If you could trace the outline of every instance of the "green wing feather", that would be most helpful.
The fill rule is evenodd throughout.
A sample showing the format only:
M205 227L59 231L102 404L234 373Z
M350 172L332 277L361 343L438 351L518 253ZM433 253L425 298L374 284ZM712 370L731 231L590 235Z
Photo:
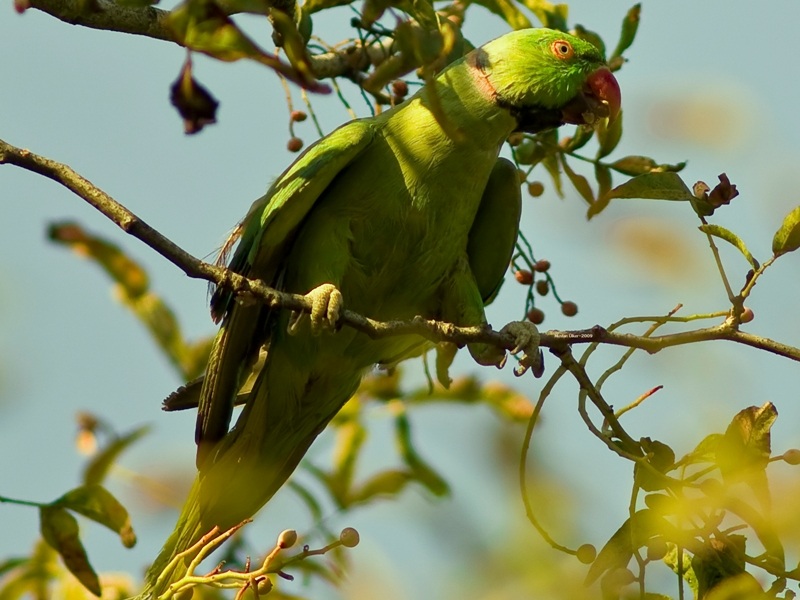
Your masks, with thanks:
M243 233L230 264L230 269L247 277L259 279L268 285L279 287L282 263L299 227L318 199L335 178L368 147L376 132L370 120L347 123L306 150L291 167L278 178L263 198L255 202L243 224ZM228 431L235 399L244 374L249 372L260 348L269 341L269 309L258 303L237 303L229 291L221 288L212 296L212 314L223 321L214 343L200 394L195 437L198 446L197 463L201 465L210 450Z

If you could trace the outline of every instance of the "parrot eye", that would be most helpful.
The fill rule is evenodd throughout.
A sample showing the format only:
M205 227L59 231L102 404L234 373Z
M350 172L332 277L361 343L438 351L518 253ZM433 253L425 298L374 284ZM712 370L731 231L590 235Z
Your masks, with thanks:
M564 60L572 58L574 54L573 46L568 41L564 40L559 40L552 42L550 48L554 56L559 59Z

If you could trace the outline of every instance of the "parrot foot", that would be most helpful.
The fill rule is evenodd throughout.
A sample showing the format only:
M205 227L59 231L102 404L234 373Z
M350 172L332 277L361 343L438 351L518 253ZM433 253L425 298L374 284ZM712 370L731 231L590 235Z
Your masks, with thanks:
M326 283L315 288L305 295L312 305L310 316L310 323L312 335L319 335L324 329L335 330L343 308L343 298L341 292L332 284ZM301 325L309 315L304 312L293 312L290 317L287 332L292 335L297 333Z
M541 377L544 371L544 363L543 354L539 346L539 332L535 325L528 321L516 321L508 324L501 329L500 333L508 335L514 338L515 347L510 351L512 355L522 352L522 356L514 370L514 374L519 377L530 369L535 377ZM505 363L505 355L502 363L498 365L500 369Z

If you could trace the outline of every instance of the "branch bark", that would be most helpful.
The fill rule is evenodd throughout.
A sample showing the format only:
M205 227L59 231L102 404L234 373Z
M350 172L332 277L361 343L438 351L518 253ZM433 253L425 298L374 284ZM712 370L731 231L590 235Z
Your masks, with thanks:
M192 278L202 279L230 289L236 294L255 298L274 308L280 308L310 313L311 303L305 296L281 292L267 286L260 281L249 279L225 268L202 261L188 253L145 222L98 187L66 165L12 145L0 139L0 164L11 164L49 178L65 187L87 202L127 233L140 240ZM550 331L541 334L540 345L560 354L570 345L596 342L640 349L652 354L665 348L704 341L727 340L770 352L800 362L800 349L770 339L739 331L736 325L727 320L721 324L711 327L653 337L648 337L610 332L599 326L577 331ZM478 327L461 327L449 323L417 317L409 321L378 321L349 310L344 310L340 322L374 338L406 334L417 334L432 342L449 342L461 346L470 343L487 343L511 351L515 346L515 341L511 336L492 330L490 326Z
M173 35L168 25L169 11L149 6L123 6L111 0L28 0L29 8L38 10L66 23L101 30L132 34L170 42L180 45ZM390 41L364 45L357 41L339 51L332 51L310 56L310 60L315 76L320 79L344 76L364 69L385 59L391 52Z

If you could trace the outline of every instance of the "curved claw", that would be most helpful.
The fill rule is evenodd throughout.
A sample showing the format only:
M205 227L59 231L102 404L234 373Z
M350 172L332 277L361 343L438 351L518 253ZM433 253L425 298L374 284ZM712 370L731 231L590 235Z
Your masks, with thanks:
M518 321L507 324L500 332L509 335L513 337L515 341L515 347L510 352L513 354L523 353L514 371L515 376L521 376L530 369L534 376L538 378L543 374L544 370L543 354L539 347L539 334L538 330L534 324L528 321Z
M318 335L325 329L335 330L343 308L343 298L341 293L333 284L327 283L319 286L309 292L304 296L311 302L310 325L312 335ZM296 334L308 315L303 312L292 312L287 329L288 333L292 335Z

